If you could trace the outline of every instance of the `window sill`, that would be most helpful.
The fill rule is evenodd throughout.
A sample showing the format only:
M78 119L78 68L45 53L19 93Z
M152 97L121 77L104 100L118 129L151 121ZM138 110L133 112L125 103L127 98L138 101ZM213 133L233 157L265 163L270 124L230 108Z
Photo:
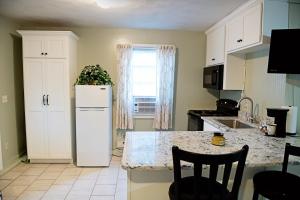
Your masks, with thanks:
M154 119L154 115L133 115L133 118L136 119Z

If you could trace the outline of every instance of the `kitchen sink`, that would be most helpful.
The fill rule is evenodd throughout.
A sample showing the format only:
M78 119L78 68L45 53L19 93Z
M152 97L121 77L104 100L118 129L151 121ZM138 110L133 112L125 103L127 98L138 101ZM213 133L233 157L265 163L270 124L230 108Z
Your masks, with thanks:
M230 119L226 119L222 120L220 119L216 121L220 122L222 124L227 126L231 128L239 129L250 128L255 128L251 126L240 121L235 119L236 120Z

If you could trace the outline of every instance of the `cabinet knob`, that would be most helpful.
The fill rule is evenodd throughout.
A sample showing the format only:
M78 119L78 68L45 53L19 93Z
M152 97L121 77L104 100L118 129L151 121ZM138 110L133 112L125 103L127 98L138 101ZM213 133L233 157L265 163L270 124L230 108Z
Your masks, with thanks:
M47 55L47 53L44 54Z
M215 58L210 59L213 61L215 61Z
M42 55L44 55L43 51L41 54Z
M243 41L242 39L238 39L237 42L239 43Z

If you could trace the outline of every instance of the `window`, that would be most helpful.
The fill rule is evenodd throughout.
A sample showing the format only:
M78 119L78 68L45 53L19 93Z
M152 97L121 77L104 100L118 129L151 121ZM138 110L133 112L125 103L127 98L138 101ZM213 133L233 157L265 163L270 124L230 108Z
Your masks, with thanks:
M133 80L133 102L134 114L138 116L138 115L142 116L149 115L153 115L155 111L156 95L156 63L157 57L156 48L136 47L133 50L132 58Z

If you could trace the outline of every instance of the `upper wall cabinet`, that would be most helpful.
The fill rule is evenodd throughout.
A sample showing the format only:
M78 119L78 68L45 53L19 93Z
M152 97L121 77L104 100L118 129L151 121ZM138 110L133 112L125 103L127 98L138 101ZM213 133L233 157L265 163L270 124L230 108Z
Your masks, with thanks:
M206 66L207 66L225 63L224 62L225 46L225 26L223 25L224 26L217 27L209 32L205 33L207 34L207 42L206 61Z
M228 22L226 26L227 34L227 51L233 51L237 49L246 47L260 42L261 40L261 22L262 10L262 6L263 5L259 4L249 9L244 13L241 15L234 18L230 21Z
M67 50L66 41L65 37L57 36L39 36L41 37L33 36L27 36L27 38L24 42L23 47L24 49L23 53L25 58L35 58L39 57L40 58L66 58Z
M251 0L231 14L226 21L226 51L229 53L244 53L255 51L262 48L268 47L270 39L272 29L279 29L288 28L288 2L276 0Z

